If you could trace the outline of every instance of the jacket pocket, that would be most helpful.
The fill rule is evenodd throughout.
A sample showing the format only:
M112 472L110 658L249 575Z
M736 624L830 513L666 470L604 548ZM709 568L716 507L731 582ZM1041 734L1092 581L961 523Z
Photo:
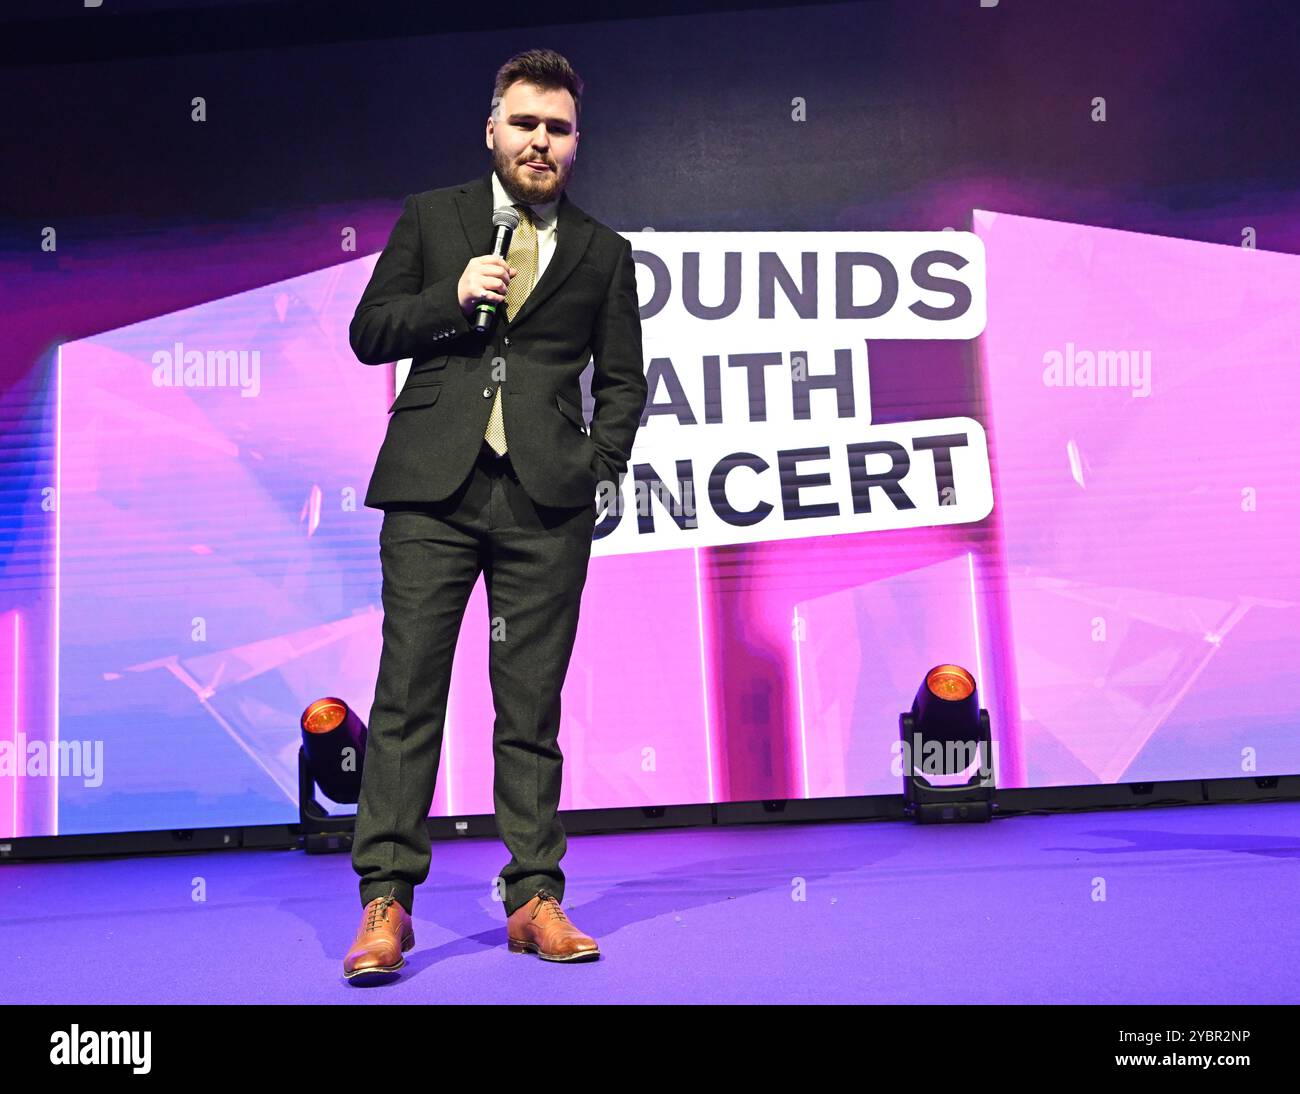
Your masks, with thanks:
M581 411L570 404L561 396L557 395L556 400L557 406L563 415L567 418L579 429L586 433L586 425L582 418Z
M408 373L405 387L417 386L429 383L442 383L444 379L444 371L450 359L448 355L445 355L413 363Z
M412 386L408 382L389 408L388 413L411 408L431 405L436 402L440 395L442 383L423 383Z

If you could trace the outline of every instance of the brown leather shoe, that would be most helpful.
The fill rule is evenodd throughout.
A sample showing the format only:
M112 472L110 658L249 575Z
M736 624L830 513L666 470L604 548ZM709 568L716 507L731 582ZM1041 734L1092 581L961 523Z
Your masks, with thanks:
M344 959L344 976L351 981L364 981L386 977L404 966L403 952L414 946L414 936L410 915L395 897L395 887L389 896L373 899L365 907L355 940Z
M508 948L513 953L535 953L544 960L559 961L593 960L599 957L599 950L595 939L583 933L568 919L556 897L549 890L541 889L535 896L509 916L507 920Z

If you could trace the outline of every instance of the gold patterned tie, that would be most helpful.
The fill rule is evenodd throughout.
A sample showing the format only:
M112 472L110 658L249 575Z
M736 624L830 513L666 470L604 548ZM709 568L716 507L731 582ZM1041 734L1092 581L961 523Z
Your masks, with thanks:
M519 223L512 236L506 262L518 272L510 279L507 289L505 306L508 318L513 320L535 284L538 265L538 245L537 234L530 206L517 203L514 207L520 214ZM501 404L501 386L498 384L484 438L499 457L507 451Z

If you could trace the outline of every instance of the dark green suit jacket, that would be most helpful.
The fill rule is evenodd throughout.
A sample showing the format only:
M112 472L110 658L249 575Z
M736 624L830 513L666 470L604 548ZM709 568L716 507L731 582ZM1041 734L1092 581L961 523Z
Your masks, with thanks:
M536 503L552 506L590 505L602 480L621 484L647 398L636 282L630 243L562 195L557 210L557 244L545 271L512 321L501 304L488 334L477 334L457 301L457 283L470 257L491 253L493 200L490 171L473 182L409 195L356 309L349 331L351 348L360 362L371 366L410 357L413 363L405 385L390 408L389 425L369 485L364 505L381 509L396 503L442 501L462 483L479 453L497 383L502 385L502 411L509 454L521 485ZM585 427L579 377L594 360L591 391L594 404L589 433Z

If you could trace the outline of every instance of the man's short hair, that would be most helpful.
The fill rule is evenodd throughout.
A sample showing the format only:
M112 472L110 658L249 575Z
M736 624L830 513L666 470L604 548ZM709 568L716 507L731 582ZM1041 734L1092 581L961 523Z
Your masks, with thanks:
M575 101L575 118L580 119L583 82L565 57L555 51L547 49L535 49L522 52L510 58L498 71L495 78L490 114L499 122L499 106L507 89L516 82L527 82L547 90L564 88L569 91Z

